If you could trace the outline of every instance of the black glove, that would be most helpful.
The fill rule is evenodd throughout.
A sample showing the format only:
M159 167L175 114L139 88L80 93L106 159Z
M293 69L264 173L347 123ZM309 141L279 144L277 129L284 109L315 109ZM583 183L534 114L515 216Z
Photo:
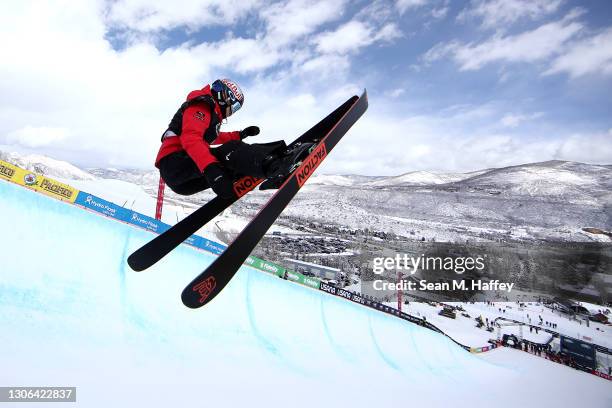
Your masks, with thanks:
M230 198L234 197L233 186L233 181L231 176L219 163L212 163L205 168L203 174L210 186L217 195L222 198Z
M258 126L249 126L244 129L240 131L240 138L243 139L249 136L254 136L259 134L260 130Z

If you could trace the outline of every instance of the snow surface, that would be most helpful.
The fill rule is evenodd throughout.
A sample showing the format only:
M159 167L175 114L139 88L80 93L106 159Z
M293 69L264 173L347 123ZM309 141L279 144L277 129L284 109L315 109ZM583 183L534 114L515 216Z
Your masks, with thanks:
M78 387L76 404L56 404L69 407L148 406L217 406L282 407L345 406L368 407L409 402L411 406L519 407L566 406L612 407L612 387L608 381L519 352L503 349L477 356L464 351L446 337L413 324L243 266L220 296L200 311L183 308L179 295L184 285L213 259L212 255L182 246L149 271L134 274L124 262L128 254L154 236L150 233L5 182L0 182L0 225L2 229L2 280L0 284L0 362L0 382L3 386L50 385Z
M605 347L612 348L612 327L594 322L589 322L588 327L584 319L573 320L560 312L554 311L535 302L526 302L522 308L516 302L472 303L446 302L449 304L463 307L469 318L463 316L458 311L455 320L437 314L444 307L418 302L411 302L407 305L403 304L402 311L418 316L425 316L427 320L461 343L473 347L486 346L489 339L497 339L497 329L493 332L475 328L475 319L480 315L485 322L487 318L490 323L498 317L514 320L540 327L544 329L548 328L565 335L590 341ZM542 330L537 333L524 326L522 331L524 339L539 343L545 343L550 340L551 335ZM515 326L506 326L501 328L501 334L519 334L519 328ZM540 325L539 315L543 321L557 324L556 330L549 327L544 323ZM397 308L397 301L384 303L390 307ZM599 310L606 309L600 306L588 305L590 309Z

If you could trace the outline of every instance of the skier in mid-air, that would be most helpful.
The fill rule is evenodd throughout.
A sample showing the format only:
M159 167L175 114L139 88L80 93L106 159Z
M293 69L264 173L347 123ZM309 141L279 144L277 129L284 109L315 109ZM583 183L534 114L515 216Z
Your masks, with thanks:
M162 136L162 144L155 162L163 180L176 194L191 195L210 188L221 198L231 198L233 194L233 181L243 176L278 179L286 176L292 164L307 151L310 146L303 145L289 151L283 140L260 144L246 144L243 139L260 133L259 126L249 126L240 131L226 132L219 132L221 122L239 110L244 105L244 94L236 83L228 79L219 79L201 89L190 92L185 101L174 115L167 129ZM279 187L277 183L268 183L269 188Z
M229 79L215 81L200 90L192 91L176 113L162 137L162 146L155 162L161 176L174 191L180 194L192 194L211 187L217 196L134 252L126 260L134 271L142 271L152 266L245 194L257 186L279 190L268 199L257 214L210 266L192 280L182 292L181 298L186 307L197 308L213 300L229 282L267 231L329 153L368 108L368 102L365 90L361 96L353 96L288 145L281 141L264 144L246 144L241 139L259 134L258 126L250 126L238 132L218 132L220 122L236 112L244 104L244 95L238 86ZM260 179L254 180L241 176L251 176Z

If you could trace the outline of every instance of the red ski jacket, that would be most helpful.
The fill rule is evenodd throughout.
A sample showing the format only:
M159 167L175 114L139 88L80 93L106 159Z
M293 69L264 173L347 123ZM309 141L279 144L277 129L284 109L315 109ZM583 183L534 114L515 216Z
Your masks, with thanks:
M176 136L165 137L163 141L155 161L156 168L161 159L173 153L184 150L193 160L201 172L209 165L217 161L210 151L210 145L223 144L232 140L240 140L240 132L219 132L217 127L222 119L220 108L217 103L214 103L214 112L211 113L211 106L205 101L193 101L196 97L212 97L209 84L202 89L190 92L185 101L192 101L182 112L182 120L181 129ZM212 140L211 144L206 140Z

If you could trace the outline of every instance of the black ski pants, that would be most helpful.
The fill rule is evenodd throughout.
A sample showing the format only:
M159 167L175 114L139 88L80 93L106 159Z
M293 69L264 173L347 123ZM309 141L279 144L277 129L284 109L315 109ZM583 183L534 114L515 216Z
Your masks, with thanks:
M211 149L211 153L215 156L222 166L232 174L235 179L245 176L251 176L261 178L265 177L264 161L268 156L282 152L287 147L283 140L260 144L248 144L241 141L232 141ZM179 151L162 158L159 162L160 175L168 186L176 193L182 195L192 195L210 187L195 163L185 151Z

